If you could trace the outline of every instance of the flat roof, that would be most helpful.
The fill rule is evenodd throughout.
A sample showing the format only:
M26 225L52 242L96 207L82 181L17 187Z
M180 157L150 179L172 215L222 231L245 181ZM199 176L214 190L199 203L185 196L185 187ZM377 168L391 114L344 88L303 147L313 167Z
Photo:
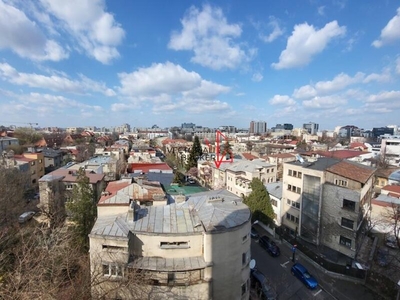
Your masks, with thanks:
M136 257L132 262L127 265L130 267L155 271L186 271L191 270L204 269L207 265L202 255L197 257L170 258L156 257Z
M182 203L175 203L163 206L153 206L138 210L139 218L129 224L132 232L136 232L151 233L178 234L191 234L205 232L222 231L242 225L250 219L250 209L243 203L241 198L225 190L218 190L194 194Z

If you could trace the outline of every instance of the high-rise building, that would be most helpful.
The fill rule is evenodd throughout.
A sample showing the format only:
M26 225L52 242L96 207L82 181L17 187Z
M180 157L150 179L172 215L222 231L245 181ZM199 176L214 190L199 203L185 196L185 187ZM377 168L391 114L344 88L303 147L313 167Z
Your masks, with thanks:
M309 134L312 134L313 135L317 133L319 129L319 124L313 123L314 122L311 122L303 124L303 128L307 130Z
M251 121L250 124L250 134L263 134L267 132L267 122L263 121Z

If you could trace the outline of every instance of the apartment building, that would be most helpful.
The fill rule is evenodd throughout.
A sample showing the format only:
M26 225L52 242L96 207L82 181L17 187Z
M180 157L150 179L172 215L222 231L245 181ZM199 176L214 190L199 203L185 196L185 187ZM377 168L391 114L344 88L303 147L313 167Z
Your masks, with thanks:
M375 169L367 166L345 160L324 157L312 162L300 161L285 163L283 175L282 210L282 224L291 234L317 246L322 246L341 254L354 259L360 246L362 224L370 210L373 190L374 176Z
M385 159L388 164L395 166L400 166L400 136L396 135L398 136L382 136L381 145L381 156Z
M105 299L179 299L249 299L249 278L251 214L247 206L243 204L241 198L223 190L195 194L186 199L186 196L178 196L174 204L145 207L139 207L131 195L125 195L113 204L117 210L111 210L112 203L108 203L107 210L100 205L97 209L102 210L90 234L90 261L93 286L92 291L94 298L106 294Z
M269 183L276 182L277 174L277 169L276 165L271 164L262 159L253 159L252 161L244 160L234 161L231 163L223 163L217 168L215 164L212 167L212 186L214 189L225 188L230 192L240 197L249 195L251 191L250 184L253 178L259 178L264 184Z

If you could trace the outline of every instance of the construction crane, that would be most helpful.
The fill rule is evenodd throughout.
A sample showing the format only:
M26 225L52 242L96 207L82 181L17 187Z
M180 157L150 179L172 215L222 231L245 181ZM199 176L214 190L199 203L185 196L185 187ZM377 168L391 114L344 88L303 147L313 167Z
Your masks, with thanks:
M31 127L32 129L35 124L37 127L38 123L36 122L7 122L9 123L28 124L30 125L30 129Z

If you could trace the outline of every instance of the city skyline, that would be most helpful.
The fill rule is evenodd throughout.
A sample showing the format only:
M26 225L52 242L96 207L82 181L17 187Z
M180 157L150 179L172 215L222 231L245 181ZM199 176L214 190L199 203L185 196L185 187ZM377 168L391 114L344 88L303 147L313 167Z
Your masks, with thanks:
M295 5L287 0L274 3L259 1L250 6L245 0L230 4L223 1L166 3L158 0L144 3L103 1L82 1L68 2L72 9L62 1L48 0L33 2L0 0L0 30L4 33L0 38L0 103L5 114L1 121L3 125L37 123L42 127L56 126L60 127L97 125L107 127L116 126L125 122L135 127L151 127L154 123L163 128L190 122L213 128L226 124L246 129L253 119L267 122L269 129L277 124L292 123L296 128L311 121L319 124L321 129L332 130L337 126L353 125L367 129L397 124L400 107L400 33L400 7L396 1L365 3L346 1L299 1Z

